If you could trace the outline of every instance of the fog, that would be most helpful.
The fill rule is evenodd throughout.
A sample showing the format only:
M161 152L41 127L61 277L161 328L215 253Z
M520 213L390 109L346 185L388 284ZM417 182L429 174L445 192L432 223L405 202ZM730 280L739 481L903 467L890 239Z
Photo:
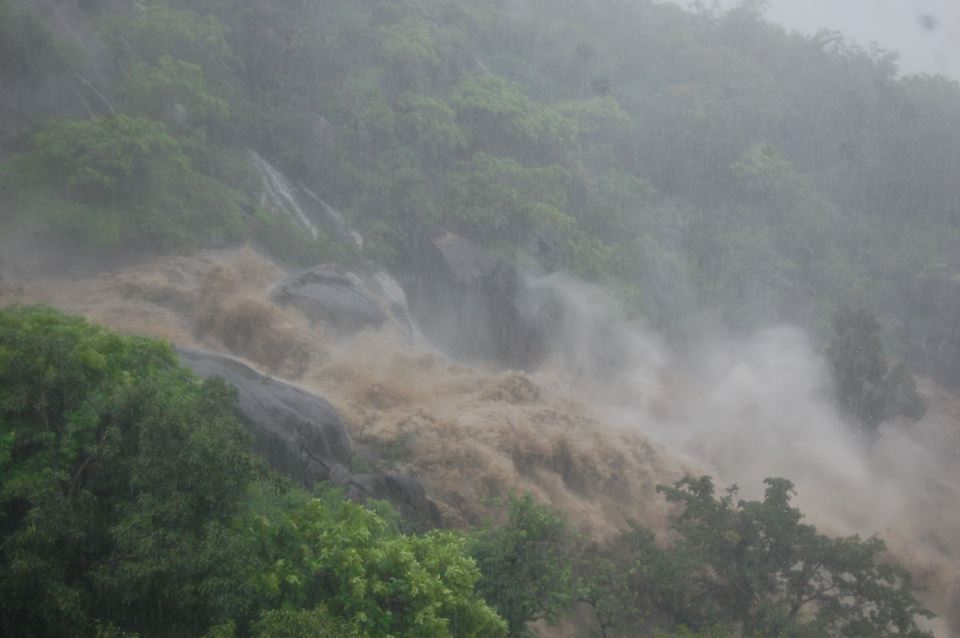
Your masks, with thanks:
M842 32L846 37L863 47L875 43L884 49L898 53L900 70L904 73L934 73L960 80L960 5L952 0L769 0L765 15L773 22L808 35L813 35L822 29ZM739 4L733 0L724 0L721 5L728 8Z

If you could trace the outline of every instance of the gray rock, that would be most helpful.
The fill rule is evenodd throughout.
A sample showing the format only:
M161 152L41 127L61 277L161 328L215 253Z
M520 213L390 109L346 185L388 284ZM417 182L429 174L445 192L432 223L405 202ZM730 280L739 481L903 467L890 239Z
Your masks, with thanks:
M343 334L347 334L371 327L378 328L388 323L395 324L404 334L411 335L412 327L407 311L405 294L398 284L384 274L357 274L335 264L322 264L294 274L284 280L274 289L273 298L278 303L298 308L312 320L320 322Z
M423 530L439 527L442 522L438 507L426 497L422 486L416 479L392 474L352 474L349 469L353 447L345 426L333 406L323 398L291 384L267 377L232 357L182 348L178 348L179 360L201 378L219 376L237 389L236 415L252 435L254 451L262 455L275 470L310 488L320 480L345 487L347 497L361 502L371 498L389 501L413 528Z
M505 365L527 369L536 367L545 356L545 341L538 309L529 304L530 293L519 272L508 262L486 251L468 239L449 232L422 246L410 260L404 279L412 315L424 334L445 351L456 357L493 360Z
M420 482L410 477L389 473L377 474L354 475L348 483L347 496L353 499L362 501L368 498L385 500L391 503L405 520L411 522L415 528L422 531L439 527L442 523L442 517L436 504L427 498Z
M632 365L629 354L636 349L628 345L633 329L623 318L610 312L614 304L590 291L579 291L576 283L559 275L533 278L525 276L510 263L461 236L446 232L421 248L407 272L406 286L409 296L411 313L424 334L452 356L496 361L501 364L527 370L534 369L548 360L572 372L595 378L614 377Z
M273 468L306 486L328 479L350 463L352 447L346 428L334 408L323 398L309 393L295 386L266 376L230 357L187 349L179 349L180 361L201 378L219 376L238 390L237 415L254 438L254 449L264 457Z

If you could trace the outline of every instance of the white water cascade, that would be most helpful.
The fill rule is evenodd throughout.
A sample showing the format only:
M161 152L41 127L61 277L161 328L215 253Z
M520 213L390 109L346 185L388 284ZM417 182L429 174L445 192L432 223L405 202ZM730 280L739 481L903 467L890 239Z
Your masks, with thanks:
M97 86L84 76L78 73L74 73L75 78L89 89L92 94L103 104L111 115L116 115L116 111L114 107L107 97L103 94Z
M319 234L319 229L300 204L296 196L293 186L287 178L255 151L249 150L249 155L253 166L261 178L262 190L260 197L261 205L273 213L280 213L289 215L298 223L311 233L312 237L317 238Z
M317 205L340 235L345 239L349 240L358 248L362 248L363 244L363 239L361 235L348 224L342 213L322 199L314 192L302 184L298 184L300 190L312 199Z

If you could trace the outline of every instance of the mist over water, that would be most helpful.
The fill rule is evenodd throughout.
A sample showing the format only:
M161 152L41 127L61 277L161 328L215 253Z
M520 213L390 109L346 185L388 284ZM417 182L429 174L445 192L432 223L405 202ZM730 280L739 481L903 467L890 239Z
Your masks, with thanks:
M635 429L693 473L711 474L720 488L737 483L742 499L763 499L763 479L782 476L794 482L797 492L794 503L818 529L832 535L881 536L894 554L927 584L932 605L944 616L934 627L941 635L952 635L945 623L957 623L960 604L960 555L953 539L960 530L960 495L956 488L956 438L952 436L958 405L932 384L926 384L931 411L920 423L886 423L874 439L858 433L854 424L840 414L832 400L830 378L824 357L804 331L788 326L770 327L746 336L700 335L681 349L669 347L662 338L639 323L626 323L616 304L599 289L558 275L533 284L550 288L566 300L569 309L551 361L556 374L567 379L567 387L606 424Z
M824 522L833 521L841 533L869 533L865 527L887 525L899 516L904 495L892 477L921 461L918 445L897 426L888 427L875 444L858 435L832 404L829 375L824 359L804 332L788 326L772 327L748 336L701 335L678 352L651 330L616 319L623 315L602 291L585 284L554 277L551 282L576 311L569 312L550 363L560 376L570 379L570 388L610 422L634 427L724 483L739 483L746 498L761 498L764 478L783 475L798 484L799 502L819 510ZM875 471L876 456L891 446L904 449L903 468L886 466L882 473ZM867 496L873 489L884 494L882 499Z

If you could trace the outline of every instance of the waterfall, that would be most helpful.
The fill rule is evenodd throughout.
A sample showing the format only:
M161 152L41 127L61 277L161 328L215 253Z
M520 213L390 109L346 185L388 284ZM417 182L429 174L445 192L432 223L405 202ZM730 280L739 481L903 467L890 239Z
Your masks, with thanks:
M341 237L355 244L356 248L362 248L363 242L362 236L356 231L350 227L342 213L322 199L311 190L300 183L299 185L300 190L310 197L319 207Z
M80 90L75 86L71 85L71 89L74 93L82 106L88 118L89 117L95 117L97 114L90 106Z
M98 88L84 76L78 73L74 73L75 78L77 79L92 92L107 109L110 114L115 116L116 112L112 104ZM81 95L81 99L88 111L90 110L89 106Z
M254 169L260 174L263 189L260 197L261 205L273 213L283 213L289 215L302 226L310 232L313 238L318 238L319 230L300 204L295 193L294 188L288 179L255 151L248 150Z

